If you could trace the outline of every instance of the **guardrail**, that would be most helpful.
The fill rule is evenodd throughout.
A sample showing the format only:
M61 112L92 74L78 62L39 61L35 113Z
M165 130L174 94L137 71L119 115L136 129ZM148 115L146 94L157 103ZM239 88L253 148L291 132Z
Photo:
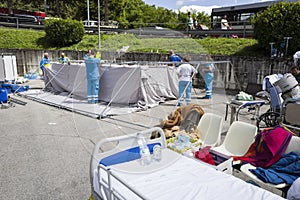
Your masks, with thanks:
M164 28L162 29L158 29L146 27L143 27L135 29L124 29L116 28L100 27L100 32L111 33L131 33L141 37L183 37L187 35L190 35L195 38L199 37L201 38L207 36L218 37L236 35L239 37L245 38L249 37L253 37L253 29L246 29L248 28L241 29L223 30L219 29L205 30L173 30ZM44 30L44 25L42 24L40 25L32 23L19 23L19 19L16 17L0 17L0 26L15 28L22 28L40 30ZM98 27L96 26L90 27L85 27L85 32L92 34L98 34ZM6 22L3 20L10 21L16 21L14 22Z

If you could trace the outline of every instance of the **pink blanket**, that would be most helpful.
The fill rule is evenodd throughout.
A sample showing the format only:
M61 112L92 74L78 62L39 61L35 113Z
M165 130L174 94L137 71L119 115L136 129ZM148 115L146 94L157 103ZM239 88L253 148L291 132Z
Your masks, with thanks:
M249 149L245 155L240 157L234 157L235 160L241 160L245 162L249 163L257 167L263 167L265 168L270 166L276 162L281 158L285 151L291 139L292 135L292 134L280 126L276 126L276 127L263 130L262 133L258 134L256 137L255 142L251 145Z

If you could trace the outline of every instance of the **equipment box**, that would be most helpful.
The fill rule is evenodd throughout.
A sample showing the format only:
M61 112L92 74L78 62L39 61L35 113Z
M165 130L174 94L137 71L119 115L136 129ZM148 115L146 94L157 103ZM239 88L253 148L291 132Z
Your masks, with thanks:
M212 165L203 161L199 159L194 157L194 153L191 151L185 152L187 153L183 154L194 159L204 164L217 170L228 174L232 174L233 172L232 161L233 163L233 158L231 157L218 152L211 149L210 148L209 152L212 157L214 161L215 165ZM201 149L200 150L201 152Z

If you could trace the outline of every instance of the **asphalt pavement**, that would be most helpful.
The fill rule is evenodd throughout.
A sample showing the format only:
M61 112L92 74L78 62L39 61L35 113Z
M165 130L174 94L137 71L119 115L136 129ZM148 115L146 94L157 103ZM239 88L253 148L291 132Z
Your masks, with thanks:
M28 103L25 106L17 104L13 107L0 110L0 173L0 199L77 199L79 200L88 199L91 193L90 191L89 168L90 157L95 143L104 138L120 135L129 134L152 127L159 124L168 114L176 109L176 105L177 101L168 101L156 107L140 112L101 119L96 119L23 98L16 95L11 96ZM192 102L201 105L205 112L210 112L218 114L225 117L225 102L232 98L222 90L216 91L211 100L200 99L196 98L204 95L204 91L197 89L193 91ZM241 115L240 120L254 123L256 122L250 119L252 115ZM224 134L230 125L228 119L224 124L223 130ZM35 82L31 88L42 86L40 82Z

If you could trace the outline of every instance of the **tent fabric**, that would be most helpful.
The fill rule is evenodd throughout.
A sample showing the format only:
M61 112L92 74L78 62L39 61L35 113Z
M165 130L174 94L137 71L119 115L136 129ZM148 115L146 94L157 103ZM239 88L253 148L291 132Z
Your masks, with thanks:
M141 81L140 83L141 75L141 69L139 68L120 67L116 67L102 66L100 69L101 73L99 89L99 100L101 101L122 104L126 104L126 105L135 103L140 99L139 94L139 90L141 86Z
M55 93L53 94L58 94L67 92L82 98L86 98L87 94L87 85L86 74L84 65L64 65L55 63L49 68L45 68L45 78L44 76L45 84L45 90L48 91Z
M136 104L140 101L142 101L147 105L156 105L165 100L166 99L176 99L178 95L178 79L174 70L167 66L146 66L132 65L102 64L99 68L99 72L100 76L99 81L99 100L105 102L128 105L132 104ZM50 68L45 68L45 90L55 94L66 93L66 92L74 95L74 97L86 98L87 92L87 85L85 68L85 64L73 65L52 64Z

